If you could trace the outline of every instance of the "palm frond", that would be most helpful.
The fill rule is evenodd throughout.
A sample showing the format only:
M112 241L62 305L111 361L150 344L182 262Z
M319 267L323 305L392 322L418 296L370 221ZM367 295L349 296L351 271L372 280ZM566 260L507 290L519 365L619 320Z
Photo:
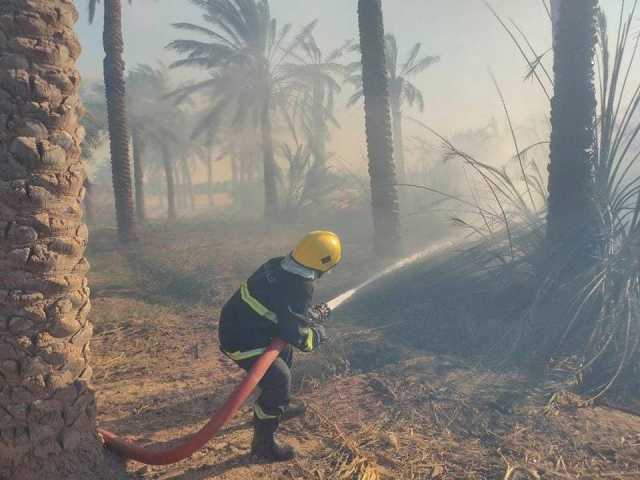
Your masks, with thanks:
M439 62L441 58L438 56L426 56L413 64L410 68L405 71L404 75L408 76L412 76L417 75L425 71L429 67Z

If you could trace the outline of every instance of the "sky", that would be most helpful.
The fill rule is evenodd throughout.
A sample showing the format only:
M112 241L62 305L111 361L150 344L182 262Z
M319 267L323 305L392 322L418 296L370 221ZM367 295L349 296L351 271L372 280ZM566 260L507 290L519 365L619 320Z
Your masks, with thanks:
M445 135L485 126L493 118L504 119L504 111L489 72L494 73L516 124L544 123L549 108L546 99L537 85L524 79L527 68L515 47L481 0L383 0L386 33L395 34L403 58L415 43L422 42L424 54L441 56L441 61L424 72L415 82L422 89L425 99L425 111L411 113ZM128 68L140 63L171 62L175 57L164 48L169 42L185 34L170 27L173 22L203 23L200 11L187 0L133 0L133 5L124 7L125 31L125 58ZM357 39L357 0L271 0L272 15L281 23L291 23L300 26L315 19L320 20L315 33L322 48L328 51L341 45L348 39ZM489 0L494 8L506 19L512 19L522 28L539 53L551 48L551 26L541 0ZM77 4L81 15L77 30L84 50L78 66L86 80L96 80L102 76L102 18L98 17L93 25L87 24L87 0L79 0ZM356 134L361 141L362 107L357 106L338 114L344 129L334 135L334 150L364 143L353 139ZM601 0L601 5L609 15L617 15L621 0ZM178 78L188 78L194 72L184 70L175 72Z

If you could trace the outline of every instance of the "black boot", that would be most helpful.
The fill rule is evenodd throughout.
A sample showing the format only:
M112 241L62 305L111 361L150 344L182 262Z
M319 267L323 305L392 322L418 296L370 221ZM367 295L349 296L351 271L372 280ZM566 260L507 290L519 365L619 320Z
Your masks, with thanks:
M275 433L278 427L279 423L277 419L260 420L254 417L254 435L251 447L251 454L261 460L271 462L289 461L295 457L296 453L293 447L285 444L279 444L275 438Z
M306 405L302 403L296 403L289 406L283 415L281 420L282 422L297 418L305 415L306 411Z

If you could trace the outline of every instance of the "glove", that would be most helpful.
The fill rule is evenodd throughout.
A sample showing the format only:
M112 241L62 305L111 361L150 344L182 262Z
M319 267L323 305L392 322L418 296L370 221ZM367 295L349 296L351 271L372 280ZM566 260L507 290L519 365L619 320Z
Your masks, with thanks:
M331 309L325 304L319 304L311 307L309 312L311 319L313 323L323 323L329 320L331 312Z

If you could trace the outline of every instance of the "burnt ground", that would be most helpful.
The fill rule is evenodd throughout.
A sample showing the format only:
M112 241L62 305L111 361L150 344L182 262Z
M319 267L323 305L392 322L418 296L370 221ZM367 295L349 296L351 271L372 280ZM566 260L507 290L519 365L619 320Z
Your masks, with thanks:
M188 460L169 467L146 467L131 461L126 466L132 478L197 480L212 479L512 479L521 478L640 479L640 416L604 406L584 407L580 399L562 390L550 380L537 380L520 372L486 367L481 357L453 355L417 339L425 336L411 320L424 315L424 309L439 311L454 308L447 301L438 309L431 298L414 293L393 303L376 289L362 293L351 308L337 311L331 330L334 341L317 354L296 357L296 397L308 404L307 416L285 423L280 434L302 452L298 461L275 465L255 465L247 455L251 436L249 405L204 450ZM264 258L284 252L302 229L290 228L265 232L250 224L221 224L150 228L143 244L130 253L113 252L109 233L99 232L91 247L94 337L92 346L100 425L144 444L163 443L197 430L239 381L242 373L217 351L217 312L228 295ZM348 261L324 281L319 296L325 299L359 282L382 266L366 262L369 252L357 246L364 240L355 236L347 238ZM397 288L404 280L427 290L429 285L401 276L389 281ZM478 316L487 315L487 310L479 307Z

